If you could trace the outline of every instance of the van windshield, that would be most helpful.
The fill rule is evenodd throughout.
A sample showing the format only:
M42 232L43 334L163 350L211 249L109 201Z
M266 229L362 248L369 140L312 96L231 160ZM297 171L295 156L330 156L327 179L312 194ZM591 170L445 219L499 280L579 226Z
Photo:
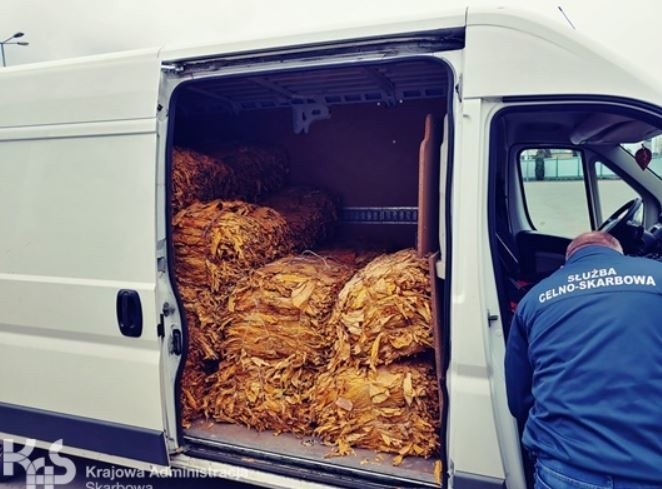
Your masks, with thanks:
M634 156L637 150L644 146L652 151L652 161L648 167L657 177L662 179L662 135L659 135L652 138L641 141L637 143L622 144L621 147Z

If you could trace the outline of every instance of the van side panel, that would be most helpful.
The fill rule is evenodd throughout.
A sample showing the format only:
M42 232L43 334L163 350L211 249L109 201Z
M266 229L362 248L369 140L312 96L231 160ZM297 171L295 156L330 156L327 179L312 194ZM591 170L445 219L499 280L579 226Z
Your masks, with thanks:
M23 101L24 114L7 115L0 104L1 122L21 123L21 127L0 127L0 349L0 432L46 440L62 438L64 445L139 460L166 463L161 385L161 339L157 336L155 203L156 197L157 98L159 65L149 62L155 74L145 81L143 69L122 73L127 78L107 88L108 95L95 100L85 82L108 75L106 64L97 72L94 62L84 70L76 64L53 77L55 89L63 88L62 94L51 94L48 106L62 111L49 113ZM140 337L125 337L119 327L116 308L118 292L123 289L136 290L141 302L143 327ZM45 97L49 83L48 70L42 70L34 77L40 81L36 98ZM138 94L151 97L151 118L146 118L146 101L131 107L124 104ZM73 94L67 86L72 85L93 98L86 109L84 99ZM135 448L143 441L151 454ZM70 95L71 112L64 110ZM0 76L0 87L6 86L4 76ZM107 121L120 116L128 119ZM99 436L84 436L85 431ZM118 103L112 108L114 94ZM122 78L119 74L108 82Z
M0 372L13 374L0 376L0 398L2 402L147 427L161 427L158 366L159 358L154 297L155 269L154 203L155 185L147 186L145 182L155 182L155 154L156 134L151 134L0 142L0 230L0 295L3 305L0 309ZM137 290L141 295L145 326L141 338L128 338L120 335L116 315L116 295L119 289ZM125 401L133 405L130 410L122 407Z
M95 56L78 59L34 64L4 69L0 78L0 128L24 126L153 118L156 110L156 97L160 76L158 49L147 49L134 52Z

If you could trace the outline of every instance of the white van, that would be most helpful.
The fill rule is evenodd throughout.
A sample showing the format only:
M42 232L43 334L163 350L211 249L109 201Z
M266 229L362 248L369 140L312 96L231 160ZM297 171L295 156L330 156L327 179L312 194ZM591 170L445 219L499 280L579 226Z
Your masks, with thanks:
M659 254L661 241L662 173L655 137L662 133L662 92L645 77L568 28L507 10L469 11L404 23L229 45L141 51L11 68L0 74L0 438L37 441L42 447L62 438L66 453L128 466L212 469L263 487L395 487L526 488L526 472L516 424L506 407L503 366L505 341L512 310L527 287L562 264L565 245L578 231L600 228L613 231L631 254ZM345 225L377 233L404 247L414 243L419 189L419 153L426 118L436 119L438 138L431 148L436 176L430 189L439 223L434 242L441 311L438 323L442 433L443 480L434 477L434 461L409 457L399 467L359 449L356 456L327 458L328 448L284 434L277 437L234 427L228 431L203 423L184 430L179 419L178 390L188 334L175 286L170 225L170 154L174 145L210 136L253 139L284 146L292 157L292 179L329 188L343 196ZM641 162L624 145L652 140L653 162Z

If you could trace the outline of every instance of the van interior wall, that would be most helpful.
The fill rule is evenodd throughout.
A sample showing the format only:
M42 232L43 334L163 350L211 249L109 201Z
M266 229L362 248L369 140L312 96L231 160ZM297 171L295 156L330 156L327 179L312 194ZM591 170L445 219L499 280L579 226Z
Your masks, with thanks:
M296 185L310 185L327 190L338 197L343 207L417 206L419 150L424 133L425 116L430 113L444 115L446 106L444 99L435 98L410 101L391 107L375 104L331 105L331 119L313 122L308 133L294 134L291 109L279 109L242 112L236 115L223 113L178 117L175 132L176 144L194 148L225 141L242 141L272 144L286 148L290 158L290 183ZM415 228L407 225L368 225L346 224L339 228L339 237L358 240L377 241L396 248L414 246Z

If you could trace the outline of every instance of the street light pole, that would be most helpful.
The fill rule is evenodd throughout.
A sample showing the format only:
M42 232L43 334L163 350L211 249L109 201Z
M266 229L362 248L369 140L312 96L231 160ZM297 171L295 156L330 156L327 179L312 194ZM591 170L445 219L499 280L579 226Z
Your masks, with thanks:
M24 32L16 32L16 33L2 41L0 41L0 54L2 58L2 66L6 68L5 49L4 49L5 45L12 44L22 46L28 46L30 43L23 41L15 41L11 42L12 40L20 38L24 36Z

